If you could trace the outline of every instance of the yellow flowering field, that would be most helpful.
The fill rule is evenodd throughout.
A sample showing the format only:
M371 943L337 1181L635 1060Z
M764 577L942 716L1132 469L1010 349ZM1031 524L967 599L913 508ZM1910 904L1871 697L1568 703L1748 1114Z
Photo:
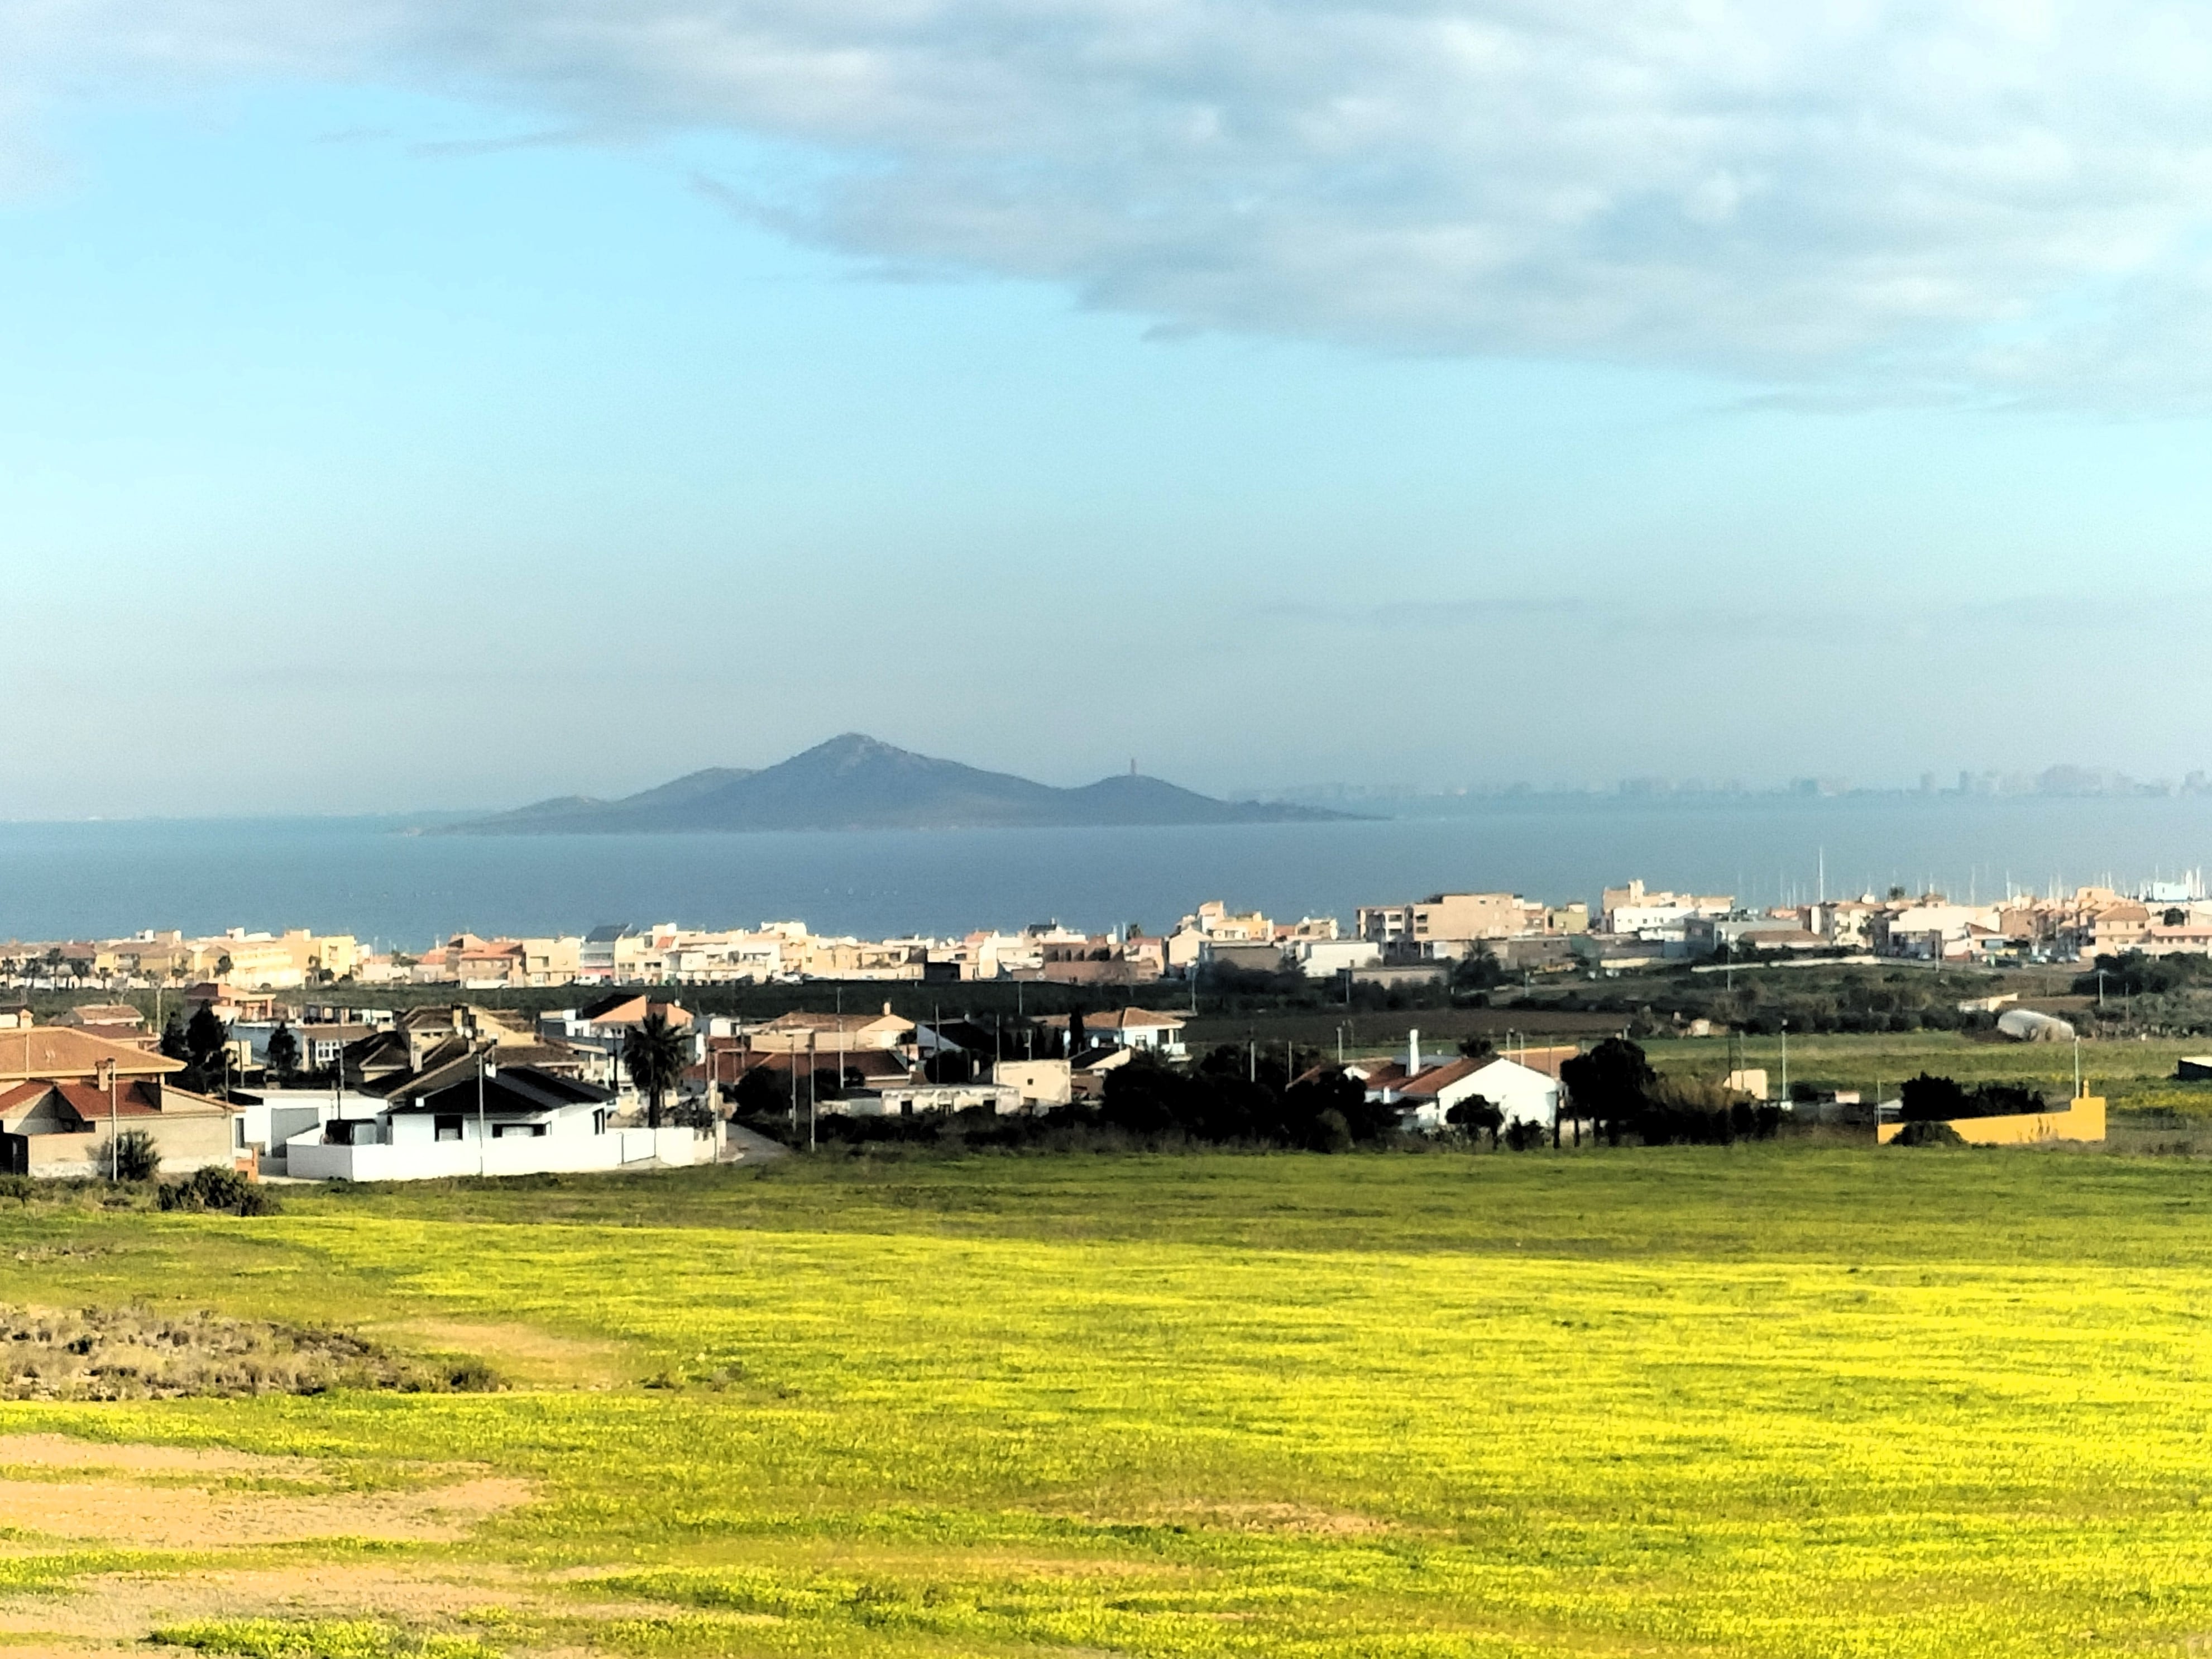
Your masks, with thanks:
M199 1481L215 1522L204 1538L76 1540L0 1518L0 1648L15 1639L89 1651L149 1636L207 1653L721 1655L1988 1655L2202 1651L2212 1633L2212 1256L2201 1170L2179 1159L1754 1147L1487 1156L827 1161L771 1171L320 1194L256 1220L0 1207L0 1301L176 1305L356 1327L425 1352L478 1352L514 1383L498 1394L366 1394L0 1407L0 1491L27 1506L77 1475L20 1462L55 1437L239 1460ZM488 1496L464 1526L385 1524L458 1471ZM235 1519L264 1499L300 1521L290 1533ZM347 1537L331 1515L376 1516L388 1535Z

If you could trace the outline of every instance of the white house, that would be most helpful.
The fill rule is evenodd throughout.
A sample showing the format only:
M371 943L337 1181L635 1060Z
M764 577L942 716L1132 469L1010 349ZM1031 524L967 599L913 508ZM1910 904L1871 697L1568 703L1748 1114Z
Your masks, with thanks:
M1405 1127L1434 1131L1446 1127L1451 1108L1479 1097L1499 1109L1506 1123L1526 1122L1549 1127L1558 1117L1559 1084L1542 1072L1495 1056L1481 1059L1459 1059L1426 1069L1389 1085L1382 1093L1384 1103L1401 1105L1401 1121Z
M469 1175L517 1175L708 1162L716 1155L716 1137L688 1128L633 1129L617 1127L613 1097L596 1085L525 1066L485 1066L481 1086L472 1076L422 1093L395 1095L373 1117L333 1117L284 1143L286 1173L296 1178L368 1181L420 1179Z

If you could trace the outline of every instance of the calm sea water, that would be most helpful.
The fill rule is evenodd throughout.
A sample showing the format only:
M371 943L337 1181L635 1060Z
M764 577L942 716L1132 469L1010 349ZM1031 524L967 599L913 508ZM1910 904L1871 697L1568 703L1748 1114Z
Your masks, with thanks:
M1195 829L825 833L649 837L484 838L410 836L379 820L283 820L0 824L0 936L30 939L119 934L141 928L313 927L416 947L452 931L542 935L618 921L728 927L799 917L820 932L882 935L1016 927L1052 917L1091 928L1137 922L1158 930L1210 896L1284 915L1335 914L1446 889L1509 889L1556 901L1595 896L1599 887L1638 874L1656 885L1735 892L1756 903L1813 895L1823 853L1830 895L1931 882L1958 896L2114 878L2124 882L2212 865L2212 799L1765 799L1649 803L1550 799L1502 803L1458 818Z

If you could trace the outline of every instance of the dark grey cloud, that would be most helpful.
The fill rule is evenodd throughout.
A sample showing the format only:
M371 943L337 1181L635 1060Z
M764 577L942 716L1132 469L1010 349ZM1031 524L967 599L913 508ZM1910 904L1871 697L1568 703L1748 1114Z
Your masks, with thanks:
M800 235L902 268L971 270L1049 281L1172 330L1224 329L1334 340L1392 352L1564 356L1711 370L1802 394L1874 401L1967 396L2136 409L2197 404L2212 386L2212 12L2153 0L380 0L325 8L252 0L45 0L12 9L18 102L36 98L42 72L126 65L166 76L280 74L392 80L494 100L528 120L579 124L600 136L714 127L801 144L836 160L777 220Z

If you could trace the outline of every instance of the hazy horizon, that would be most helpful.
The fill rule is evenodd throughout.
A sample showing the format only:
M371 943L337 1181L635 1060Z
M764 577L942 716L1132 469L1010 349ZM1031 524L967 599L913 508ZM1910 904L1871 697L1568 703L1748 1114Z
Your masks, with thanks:
M2189 719L2212 679L2180 632L2201 599L2211 290L2200 258L2212 19L2139 0L2103 9L1644 8L1423 0L1400 9L1084 1L1048 15L960 0L915 14L763 0L278 9L249 0L66 0L14 19L0 83L1 477L15 645L0 817L428 811L634 791L707 764L767 765L841 730L1059 785L1140 768L1213 795L1335 783L1430 787L1680 777L1893 781L2075 764L2154 779L2211 766Z

